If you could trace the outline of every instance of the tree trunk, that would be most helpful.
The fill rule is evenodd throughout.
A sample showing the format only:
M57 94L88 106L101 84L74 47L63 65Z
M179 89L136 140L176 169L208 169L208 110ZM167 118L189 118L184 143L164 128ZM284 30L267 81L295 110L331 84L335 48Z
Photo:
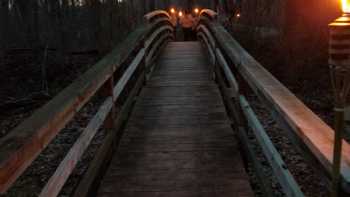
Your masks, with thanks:
M9 1L7 0L5 0L1 2L0 7L0 24L5 28L1 28L0 31L0 65L2 65L5 57L5 51L7 47L6 39L7 41L7 29L9 17L9 9L8 4L9 6Z
M59 56L60 62L62 65L66 63L66 44L67 40L66 37L65 18L66 14L67 2L66 0L62 0L62 4L61 8L58 2L57 7L57 13L59 38Z

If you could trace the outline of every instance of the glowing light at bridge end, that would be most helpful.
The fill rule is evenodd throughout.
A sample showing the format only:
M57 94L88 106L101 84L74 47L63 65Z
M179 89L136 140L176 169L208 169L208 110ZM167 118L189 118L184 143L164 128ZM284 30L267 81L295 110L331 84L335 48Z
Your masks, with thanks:
M197 8L195 8L194 11L197 15L199 13L199 9Z
M173 8L171 8L170 11L172 14L175 14L176 10Z
M183 12L181 10L178 15L180 16L178 17L182 17L183 16Z
M350 14L350 0L341 0L342 6L342 11L346 14Z

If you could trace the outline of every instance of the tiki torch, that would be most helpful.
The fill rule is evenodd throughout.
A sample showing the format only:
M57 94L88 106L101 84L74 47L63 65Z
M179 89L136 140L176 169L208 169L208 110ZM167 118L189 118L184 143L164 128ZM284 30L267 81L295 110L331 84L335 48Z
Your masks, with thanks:
M330 24L329 25L330 34L329 49L329 61L332 85L333 87L335 105L334 111L335 115L335 119L334 124L335 132L333 154L332 179L332 197L338 197L339 193L341 177L341 159L343 135L345 127L344 114L346 102L350 87L350 0L342 0L343 15Z

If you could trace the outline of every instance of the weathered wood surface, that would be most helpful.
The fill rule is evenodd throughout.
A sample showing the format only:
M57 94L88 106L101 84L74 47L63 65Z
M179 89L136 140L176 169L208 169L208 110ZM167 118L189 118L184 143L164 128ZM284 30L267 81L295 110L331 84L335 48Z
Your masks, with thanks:
M171 18L171 17L168 12L167 12L163 10L156 10L154 11L149 13L144 16L146 20L150 21L151 20L154 18L161 16L159 15L163 16L166 16L167 18Z
M144 75L144 71L140 76L135 85L133 89L130 93L126 101L114 121L114 128L109 131L103 141L102 146L100 146L93 160L90 164L88 169L75 191L73 197L82 197L95 196L99 181L105 172L108 165L113 155L112 155L116 148L116 144L118 144L122 135L122 128L127 120L131 110L134 103L135 97L140 91L144 83L145 73Z
M106 118L110 112L113 106L113 100L112 96L109 96L100 108L97 113L84 130L82 134L74 144L59 166L56 170L54 174L49 180L40 194L40 197L57 196L68 178L78 163L81 157L85 151L100 127L104 122Z
M303 143L317 160L326 170L330 174L332 167L334 136L334 130L325 123L293 94L274 77L245 50L238 43L221 25L212 22L204 21L217 40L218 44L235 65L236 69L258 96L279 119L283 120L283 124L290 129L293 134ZM350 191L350 145L344 139L343 144L341 172L343 180L342 186L346 191Z
M136 101L135 107L128 122L120 145L103 180L99 189L98 196L165 196L169 197L174 196L178 197L185 196L208 196L213 197L218 196L222 197L229 196L253 196L243 164L236 139L225 110L219 90L214 82L210 79L209 66L198 42L188 42L184 43L169 43L158 62L158 67Z
M66 88L52 100L43 107L36 111L31 117L27 119L13 130L6 136L0 140L0 193L4 193L32 162L57 134L75 115L90 99L108 79L110 79L114 72L120 65L142 42L144 35L147 31L146 27L141 26L130 35L125 41L109 54L95 65L72 84Z
M259 143L266 158L272 167L273 172L278 180L281 186L281 188L285 195L289 197L296 197L294 196L302 197L304 196L293 176L288 169L281 156L273 144L271 140L259 120L256 116L253 110L244 96L240 96L240 102L242 110L246 117L248 121L248 123L256 137L258 143Z
M209 17L209 19L216 19L218 15L215 11L208 9L202 9L199 15L202 17Z

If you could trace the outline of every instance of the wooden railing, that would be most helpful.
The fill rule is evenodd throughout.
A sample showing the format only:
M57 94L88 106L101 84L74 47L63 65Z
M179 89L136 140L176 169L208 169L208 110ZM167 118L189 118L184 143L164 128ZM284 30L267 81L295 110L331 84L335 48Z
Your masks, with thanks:
M42 190L40 196L57 196L64 184L67 180L101 126L107 130L107 134L98 150L85 175L75 192L75 196L85 196L92 191L99 175L104 169L111 152L121 135L120 130L127 118L136 96L145 82L147 76L153 70L153 63L159 53L159 49L165 45L169 40L173 39L173 28L168 14L160 11L156 11L145 16L146 24L140 27L128 36L128 38L78 79L60 93L53 99L0 140L0 193L4 194L52 140L76 115L93 97L99 93L103 96L103 101L93 118L92 118Z
M228 109L235 123L236 129L246 152L250 157L266 194L272 195L266 184L267 179L260 173L262 170L261 165L256 159L256 154L248 140L247 131L252 131L263 152L284 192L288 196L303 196L303 194L266 132L259 119L247 100L248 94L254 94L267 108L272 116L286 132L295 146L311 164L323 173L324 177L329 182L332 165L332 156L334 131L307 107L293 94L242 48L234 38L218 23L211 17L216 14L206 12L202 14L197 30L198 37L207 49L211 60L214 66L213 70L215 74L215 78L220 86ZM344 140L343 145L341 175L342 173L342 187L345 192L350 192L350 145Z

